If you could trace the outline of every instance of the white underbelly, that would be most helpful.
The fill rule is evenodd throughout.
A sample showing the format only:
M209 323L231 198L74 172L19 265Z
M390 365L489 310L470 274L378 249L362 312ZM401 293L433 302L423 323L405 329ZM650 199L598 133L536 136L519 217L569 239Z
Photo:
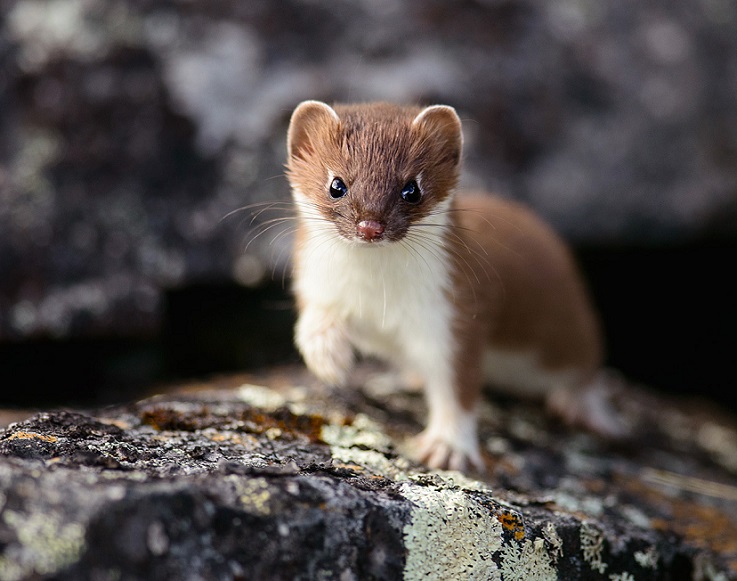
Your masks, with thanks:
M451 282L448 258L439 238L435 248L428 249L432 241L422 238L422 246L413 247L408 241L373 247L346 243L340 240L316 237L303 252L310 264L309 269L303 269L295 284L295 288L306 304L317 305L346 323L351 342L361 353L377 356L395 363L415 367L428 356L450 358L453 310L446 296ZM425 349L427 356L420 354Z
M580 373L575 369L551 371L542 366L536 354L532 351L518 352L487 348L483 358L483 370L485 379L494 390L520 397L542 398L556 388L575 387L581 379Z

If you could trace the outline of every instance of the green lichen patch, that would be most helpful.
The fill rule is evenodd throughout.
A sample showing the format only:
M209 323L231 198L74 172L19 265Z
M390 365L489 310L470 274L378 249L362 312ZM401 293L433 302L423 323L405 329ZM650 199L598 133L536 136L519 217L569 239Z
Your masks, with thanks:
M394 448L393 442L386 434L382 426L372 420L364 414L357 414L349 424L329 423L322 426L321 439L329 445L342 448L360 448L388 452Z
M613 574L609 574L609 581L635 581L635 577L631 573L625 572Z
M657 566L659 558L657 549L653 545L647 549L642 551L636 551L634 554L634 559L639 565L645 569L651 569L655 570Z
M390 459L382 453L374 450L366 450L354 447L348 448L337 446L331 446L331 456L335 462L356 464L372 474L377 475L397 481L407 480L410 476L411 471L409 462L403 458Z
M493 580L502 578L492 555L502 547L502 527L493 513L460 490L438 489L406 483L400 487L401 494L414 504L410 521L403 529L407 558L404 573L405 581L437 579Z
M272 490L267 479L261 477L251 478L242 478L230 476L228 478L236 484L236 489L238 493L240 502L245 509L252 514L267 515L271 512L270 502L272 494Z
M57 513L45 514L36 513L26 514L7 509L2 512L3 522L13 530L18 541L0 557L0 581L13 581L26 578L33 575L47 575L60 570L77 560L84 547L84 526L78 523L63 523L61 518Z
M545 530L542 536L525 537L526 532L523 514L494 502L488 494L454 487L445 479L434 482L435 475L413 478L414 482L403 484L400 489L403 496L412 501L411 522L404 527L405 545L408 551L404 580L421 579L497 579L501 581L551 581L558 578L556 563L562 552L562 541L554 528Z
M283 395L265 386L250 384L243 384L237 391L238 398L252 406L263 409L267 411L274 411L286 405L287 401Z
M608 564L604 561L603 556L605 541L604 535L600 529L587 522L581 524L580 533L580 544L584 560L593 570L603 575L608 568Z
M503 581L555 581L559 577L553 565L553 560L547 548L544 540L536 537L533 541L528 539L520 543L512 542L505 544L501 550L501 569Z

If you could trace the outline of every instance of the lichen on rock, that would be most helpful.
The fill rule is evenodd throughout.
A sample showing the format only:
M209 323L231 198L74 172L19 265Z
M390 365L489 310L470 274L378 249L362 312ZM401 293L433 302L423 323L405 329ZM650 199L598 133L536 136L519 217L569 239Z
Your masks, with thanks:
M420 394L396 393L389 412L377 408L377 400L357 393L344 396L305 381L300 370L290 382L271 383L269 376L254 378L243 389L204 388L179 390L128 405L84 412L48 411L8 427L0 437L0 580L106 578L130 579L151 578L365 579L600 579L608 581L661 578L691 570L694 579L737 580L737 526L727 467L716 469L711 455L697 446L686 454L681 440L673 445L655 419L646 423L658 435L634 453L611 448L588 437L561 431L528 403L506 404L502 419L496 418L494 439L487 436L488 417L481 416L482 441L505 442L485 451L489 472L483 476L429 470L401 455L402 441L415 433L425 409ZM691 467L687 478L656 467L674 451ZM538 425L529 440L507 426L519 420ZM656 417L666 418L670 408L663 402Z

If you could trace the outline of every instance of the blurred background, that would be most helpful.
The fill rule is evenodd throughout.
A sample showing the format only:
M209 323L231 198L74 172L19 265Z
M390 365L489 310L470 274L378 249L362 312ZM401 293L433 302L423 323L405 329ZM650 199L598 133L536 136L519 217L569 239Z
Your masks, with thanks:
M584 269L606 325L610 364L635 381L672 393L707 396L737 410L737 284L734 276L737 254L737 4L729 0L293 0L0 0L0 407L97 404L134 397L165 382L298 361L291 344L292 305L288 290L289 238L277 226L259 236L283 210L250 205L290 199L283 171L286 127L294 105L307 98L335 101L385 100L453 105L463 118L466 144L463 186L487 188L530 204L571 242Z

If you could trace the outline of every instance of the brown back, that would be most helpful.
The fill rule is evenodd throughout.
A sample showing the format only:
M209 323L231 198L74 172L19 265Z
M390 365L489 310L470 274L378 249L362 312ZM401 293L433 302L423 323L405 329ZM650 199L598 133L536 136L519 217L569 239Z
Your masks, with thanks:
M460 194L455 201L459 231L467 257L465 261L457 261L463 271L459 279L461 284L472 287L469 292L476 296L474 308L481 311L488 310L488 343L496 349L518 351L536 350L541 356L541 363L551 371L573 367L592 372L602 364L603 344L599 322L581 275L567 246L551 228L522 205L493 196L481 194L466 195Z

